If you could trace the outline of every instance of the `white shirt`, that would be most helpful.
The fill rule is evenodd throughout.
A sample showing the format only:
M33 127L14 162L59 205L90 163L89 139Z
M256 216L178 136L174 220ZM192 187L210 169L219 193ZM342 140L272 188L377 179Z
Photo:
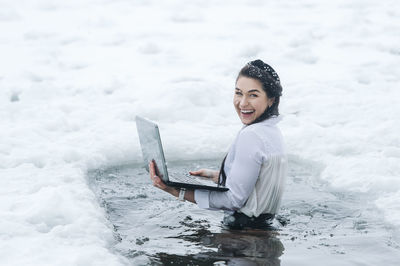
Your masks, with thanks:
M225 163L224 169L227 177L226 182L229 191L223 192L200 190L195 190L194 194L196 202L200 208L213 209L219 209L231 211L238 211L250 216L258 217L260 214L265 213L275 214L278 210L283 192L287 169L287 163L286 154L281 133L276 124L280 121L280 117L272 117L261 122L246 126L241 129L229 150Z

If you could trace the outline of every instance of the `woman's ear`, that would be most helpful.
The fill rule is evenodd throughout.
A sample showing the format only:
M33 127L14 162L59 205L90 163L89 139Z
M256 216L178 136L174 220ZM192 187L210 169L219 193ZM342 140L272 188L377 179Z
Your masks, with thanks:
M275 102L275 97L271 98L268 98L268 107L271 107Z

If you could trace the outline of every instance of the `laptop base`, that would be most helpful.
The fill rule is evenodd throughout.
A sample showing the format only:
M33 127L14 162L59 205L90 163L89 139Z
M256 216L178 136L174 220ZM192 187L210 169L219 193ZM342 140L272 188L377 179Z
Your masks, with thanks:
M230 190L226 187L219 187L215 186L215 187L203 185L192 184L182 183L167 181L165 184L172 187L182 188L193 189L203 189L213 191L227 191Z

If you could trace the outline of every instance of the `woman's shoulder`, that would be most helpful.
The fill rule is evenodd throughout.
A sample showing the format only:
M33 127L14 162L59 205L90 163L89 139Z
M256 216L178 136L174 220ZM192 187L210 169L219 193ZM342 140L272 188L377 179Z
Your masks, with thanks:
M281 132L277 125L277 123L282 119L279 117L273 117L258 123L247 126L242 129L240 133L240 137L243 141L248 142L257 143L257 145L261 145L267 147L269 147L268 150L283 150L284 143L283 142L283 137ZM253 141L250 140L253 139Z
M276 125L281 121L281 117L277 116L274 116L270 118L260 122L246 126L241 130L241 134L250 134L247 132L261 133L261 135L264 135L269 132L279 131L279 129Z

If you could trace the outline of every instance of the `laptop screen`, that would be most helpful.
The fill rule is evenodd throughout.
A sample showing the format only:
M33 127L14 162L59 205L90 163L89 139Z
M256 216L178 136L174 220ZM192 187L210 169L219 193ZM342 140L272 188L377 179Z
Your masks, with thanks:
M168 182L168 175L165 163L165 159L163 151L159 132L157 124L136 115L136 124L140 142L144 161L145 165L147 171L150 171L148 165L150 161L154 159L158 168L159 172L159 177L163 179L164 181Z

